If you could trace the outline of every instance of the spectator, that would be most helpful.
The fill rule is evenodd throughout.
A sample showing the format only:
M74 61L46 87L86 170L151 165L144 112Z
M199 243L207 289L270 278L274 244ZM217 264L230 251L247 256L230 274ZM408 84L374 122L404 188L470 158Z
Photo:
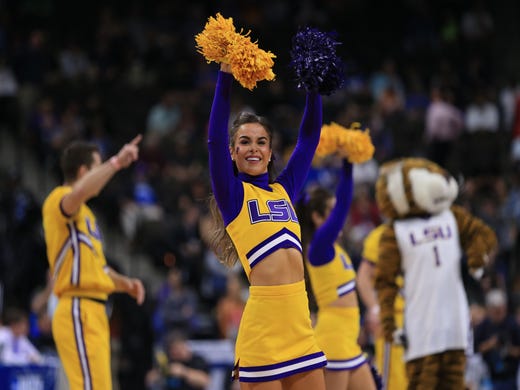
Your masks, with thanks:
M29 328L29 315L19 308L12 307L6 309L4 316L4 321L6 326L4 331L0 335L0 363L8 365L15 365L38 364L43 363L43 357L33 344L28 340Z
M466 10L462 16L461 23L461 30L463 37L470 48L477 48L481 50L490 47L486 45L492 43L491 38L494 32L495 24L492 15L486 7L484 1L480 0L475 0L467 11Z
M156 191L150 179L148 170L146 164L138 163L134 172L134 176L130 193L131 196L126 199L122 203L120 210L120 223L124 234L131 243L134 240L136 235L142 231L147 222L158 222L162 221L164 213L163 207L158 201Z
M371 230L372 230L382 222L381 217L374 198L368 185L361 185L354 189L354 198L348 216L346 228L346 239L349 244L350 250L349 254L356 266L361 254L364 240Z
M204 358L192 352L185 335L181 332L176 331L170 333L166 339L164 350L159 350L156 354L156 367L149 371L146 378L146 385L148 390L193 390L206 388L210 382L209 369L207 363Z
M157 302L154 314L154 329L156 336L158 342L162 342L167 334L174 329L180 330L189 334L195 330L196 326L196 317L199 303L199 299L195 291L191 288L185 285L182 270L176 267L171 267L168 272L166 280L157 293Z
M228 273L226 294L218 301L216 312L216 315L220 337L235 341L243 311L245 307L247 289L244 288L244 284L241 279L239 274L235 273Z
M397 62L392 58L386 58L383 62L380 69L372 75L369 83L373 99L377 102L382 98L385 91L390 91L395 94L397 101L404 102L405 91L403 82L397 70Z
M463 150L464 160L466 164L465 169L465 173L470 177L495 176L499 172L501 167L500 152L500 134L498 133L500 128L500 120L498 107L490 98L484 90L480 89L476 91L473 99L466 108L465 115L465 125L466 133L464 141L465 150Z
M520 357L520 325L516 323L514 317L508 314L508 305L506 293L500 289L491 289L486 296L486 316L484 320L476 326L474 339L475 345L475 351L481 354L486 364L493 382L495 390L512 390L516 389L516 380Z
M82 47L72 39L59 53L59 63L61 72L65 78L73 80L78 80L86 76L90 68L90 64L87 56Z
M485 382L490 380L487 366L479 352L472 351L472 353L468 353L465 372L465 384L468 390L478 390L483 388L479 387L485 383ZM476 326L482 323L486 315L486 310L484 306L477 301L470 304L470 312L471 328L474 330ZM473 351L473 346L470 347Z
M172 134L181 119L181 111L178 102L179 97L173 89L167 89L162 93L160 101L151 108L148 114L146 128L145 145L160 143L162 138Z
M456 143L463 130L464 123L462 111L457 108L453 103L453 95L450 89L434 87L431 92L431 102L427 109L426 116L426 141L429 146L429 153L430 159L442 166L446 166L452 156L453 150Z
M512 127L511 155L511 159L513 163L520 163L520 94L516 99L514 109Z
M18 98L19 86L11 66L1 55L0 58L0 126L5 126L10 133L15 137L19 137L21 114Z
M22 85L29 85L32 87L39 87L45 83L54 69L54 65L48 43L48 31L41 29L35 29L30 32L27 40L15 54L14 68L17 73L17 78Z
M38 158L38 163L46 163L51 166L57 164L55 153L53 146L60 133L59 118L56 108L54 99L49 96L43 96L38 102L36 106L29 115L29 119L27 125L29 142L33 151Z
M31 308L29 316L30 326L29 338L41 352L49 352L56 355L56 349L52 333L52 314L55 308L57 298L52 292L54 281L51 274L48 271L46 284L36 290L31 300Z
M221 263L220 263L216 255L209 245L210 236L213 230L213 223L210 214L206 213L199 221L199 227L201 239L203 241L205 249L203 255L203 274L199 290L203 299L209 303L213 307L217 304L218 298L224 295L227 289L227 281L229 272L240 272L240 267L238 264L230 270Z

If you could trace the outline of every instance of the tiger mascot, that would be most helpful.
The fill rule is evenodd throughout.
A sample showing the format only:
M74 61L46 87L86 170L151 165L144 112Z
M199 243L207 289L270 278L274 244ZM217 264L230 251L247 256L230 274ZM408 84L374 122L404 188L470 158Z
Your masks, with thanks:
M458 194L458 183L448 172L434 162L420 158L402 158L382 164L376 184L376 199L381 212L388 220L379 243L379 261L376 270L375 282L380 308L380 318L383 335L387 342L402 343L406 349L404 356L409 383L407 389L464 389L465 354L470 338L470 321L468 304L461 273L461 262L466 261L470 273L477 278L481 276L497 246L497 237L490 227L461 207L453 204ZM405 302L404 329L397 329L394 317L394 302L400 288L396 282L398 275L404 278L403 290Z

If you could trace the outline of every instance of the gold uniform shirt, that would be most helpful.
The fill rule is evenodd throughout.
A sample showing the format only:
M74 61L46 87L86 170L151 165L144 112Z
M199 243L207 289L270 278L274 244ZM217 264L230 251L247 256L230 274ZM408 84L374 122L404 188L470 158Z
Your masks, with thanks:
M377 227L370 232L365 239L364 244L362 255L363 259L369 262L372 266L377 266L379 257L379 244L381 236L387 225L382 224ZM396 297L394 305L394 310L399 313L403 312L405 305L403 294L399 293ZM398 276L396 282L400 289L402 289L404 284L404 280L402 276Z
M58 297L67 296L89 297L106 300L108 295L115 290L114 283L106 273L106 261L103 250L100 232L97 225L95 217L89 207L83 204L75 215L69 217L62 211L61 202L64 196L73 189L69 186L59 186L50 193L43 204L43 225L50 269L55 280L54 292Z
M281 248L295 248L302 252L300 226L295 212L289 200L289 196L281 184L276 183L269 186L273 191L266 190L249 183L243 181L244 193L244 198L242 207L237 217L227 225L226 229L236 248L240 260L248 278L253 267L270 254Z
M307 261L307 267L313 291L318 307L322 308L328 305L340 297L349 293L355 289L355 282L356 274L353 265L349 256L338 244L334 244L334 248L335 254L332 260L324 264L316 266Z
M378 370L381 374L383 383L385 384L385 389L390 390L398 390L407 389L408 383L404 361L404 349L402 345L398 345L385 342L383 337L380 334L375 341L375 350L374 363ZM379 255L379 244L381 236L387 225L381 224L370 232L364 242L364 246L362 256L364 260L372 264L372 266L377 266ZM404 324L404 314L405 300L401 293L396 296L394 304L394 314L397 327L402 328ZM402 276L398 276L396 283L402 289L404 285L404 280Z

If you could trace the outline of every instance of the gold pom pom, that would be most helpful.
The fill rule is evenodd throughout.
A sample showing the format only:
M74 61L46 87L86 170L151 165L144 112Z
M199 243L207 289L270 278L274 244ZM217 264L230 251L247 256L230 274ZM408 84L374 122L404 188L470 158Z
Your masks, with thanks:
M323 124L321 131L319 143L315 152L315 155L319 158L323 158L329 155L334 154L337 150L337 133L332 129L330 125Z
M248 34L244 35L237 34L231 45L228 58L232 73L242 86L251 90L255 87L257 82L263 80L273 80L275 76L272 70L274 63L273 58L277 58L274 54L263 50L259 48L256 43L250 40Z
M225 18L218 12L215 17L209 17L203 31L195 36L197 51L204 56L208 63L213 61L219 63L230 63L227 58L229 47L236 34L236 33L232 18Z
M236 80L244 87L251 90L255 87L257 82L263 80L272 80L276 77L272 69L276 57L273 53L264 51L258 47L257 42L252 42L249 36L250 32L244 34L236 32L231 18L225 19L218 12L215 18L210 17L205 26L204 30L195 37L197 44L197 51L205 57L208 63L213 61L219 63L225 63L231 65L231 71Z
M316 155L321 158L325 157L332 154L337 153L344 158L347 158L349 162L358 164L370 160L373 156L375 149L373 145L369 134L369 130L361 131L359 123L354 123L348 129L332 121L330 125L323 125L321 131L319 144L316 151Z

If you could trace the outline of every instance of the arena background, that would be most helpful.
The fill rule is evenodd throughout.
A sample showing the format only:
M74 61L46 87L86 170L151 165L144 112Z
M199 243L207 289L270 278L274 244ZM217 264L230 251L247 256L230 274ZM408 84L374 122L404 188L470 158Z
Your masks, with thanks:
M339 51L346 64L346 84L339 93L324 99L324 120L348 124L355 120L370 128L377 148L374 161L356 170L356 196L345 230L344 243L354 260L358 262L363 238L379 221L372 190L378 164L396 156L431 156L433 146L425 136L425 120L433 89L449 91L453 104L465 115L486 103L498 116L484 131L483 141L472 137L474 130L467 121L461 134L450 141L442 162L464 185L459 201L495 228L501 247L494 267L482 284L468 284L468 292L474 301L482 303L486 289L497 285L508 293L510 313L515 313L520 302L518 227L520 223L519 152L515 147L520 140L519 82L520 62L520 5L516 0L493 1L464 0L444 1L277 1L111 1L5 0L0 3L0 263L1 309L14 305L29 311L34 322L43 314L34 312L33 297L45 289L47 264L41 226L41 202L53 186L61 181L56 161L62 146L75 137L98 142L107 158L138 132L145 136L140 160L133 168L119 174L91 205L101 220L109 261L115 266L144 280L149 294L144 307L137 307L128 297L113 295L111 318L115 388L143 390L145 373L153 364L154 351L165 332L176 327L187 330L195 348L214 351L207 356L214 368L213 388L220 388L232 352L230 340L220 334L215 310L226 289L226 271L218 264L204 242L209 184L205 136L217 65L207 64L195 48L194 35L201 31L208 17L219 11L258 40L259 46L276 54L274 82L261 82L253 92L234 86L234 111L247 107L272 119L279 134L275 147L280 163L294 142L304 95L296 89L289 67L291 38L300 26L311 26L338 32ZM194 314L180 319L173 307L168 321L158 320L165 277L172 267L181 271L183 288ZM50 335L34 327L30 338L43 351L52 355ZM327 172L335 166L315 168L308 181L332 185ZM369 339L364 344L370 353Z

